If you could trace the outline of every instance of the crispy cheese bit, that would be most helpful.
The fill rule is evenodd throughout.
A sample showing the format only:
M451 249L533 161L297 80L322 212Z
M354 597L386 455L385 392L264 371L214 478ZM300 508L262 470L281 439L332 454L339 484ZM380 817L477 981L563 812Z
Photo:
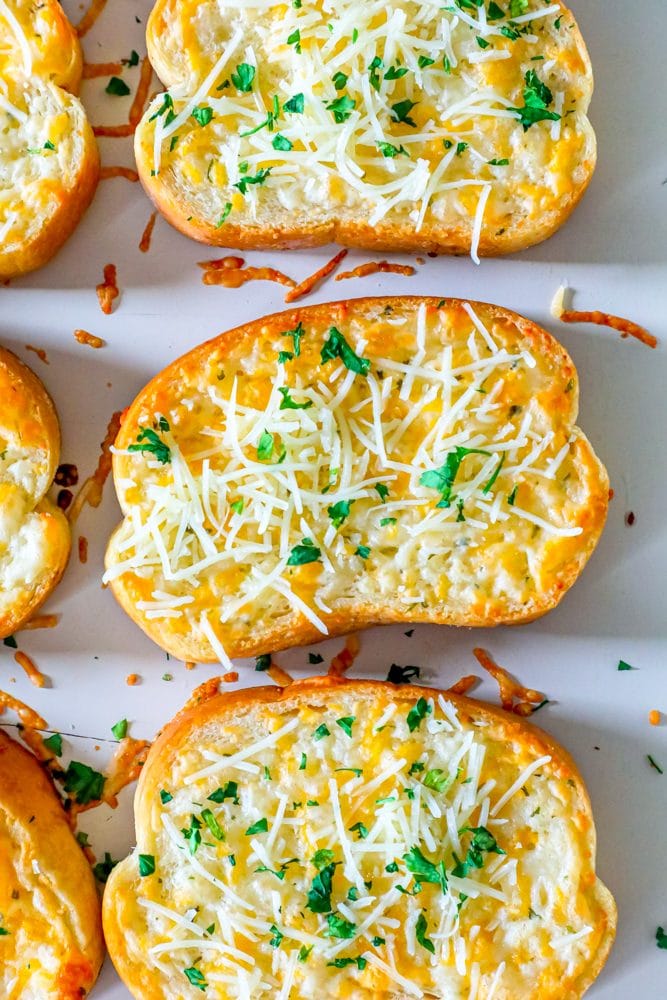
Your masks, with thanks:
M97 466L93 474L83 483L69 512L68 517L71 524L75 523L83 507L87 502L91 507L98 508L101 502L106 481L111 471L112 462L111 449L120 428L122 412L117 410L112 415L108 424L105 437L100 446L101 451Z
M221 258L198 262L198 266L205 270L238 269L244 267L245 263L244 258L232 255L228 255Z
M123 70L123 64L120 62L98 63L90 63L84 62L82 75L83 79L90 79L115 75L119 75Z
M25 672L28 678L33 685L40 688L44 687L47 682L47 678L39 669L31 658L25 652L18 651L13 655L16 662Z
M649 712L649 721L652 726L659 726L661 722L661 713L656 709L654 709Z
M157 216L157 212L153 211L150 216L142 234L139 244L139 250L143 253L147 253L150 249L152 236Z
M109 167L102 167L100 171L100 180L112 179L119 177L123 178L133 183L138 182L139 178L137 171L131 168L120 166L111 166Z
M79 536L78 541L78 554L79 560L81 564L86 564L88 559L88 539L84 536Z
M103 339L82 329L76 329L73 334L75 339L80 343L88 346L94 349L99 349L106 346L106 341Z
M289 687L293 682L293 677L279 666L272 663L266 672L276 685L282 688Z
M359 653L360 649L360 642L359 638L355 633L347 637L343 649L333 657L328 670L328 675L333 677L342 676L350 669Z
M498 683L501 704L504 710L520 715L529 715L547 702L544 694L533 689L526 688L495 662L488 652L480 648L474 648L473 653L480 664ZM520 704L514 705L515 699Z
M317 285L325 279L333 272L348 253L347 248L340 251L323 266L294 287L285 297L285 302L292 302L307 295L315 289Z
M238 671L230 671L221 676L224 683L236 683L239 678Z
M108 264L104 267L103 276L103 282L97 285L96 289L101 309L103 313L107 315L111 314L114 300L119 296L119 290L117 286L117 270L114 264Z
M448 693L459 695L465 695L480 682L480 678L476 675L466 675L458 680L457 682L447 689Z
M59 623L59 615L53 614L40 614L42 615L37 615L21 626L20 631L28 631L32 630L54 628Z
M221 285L228 288L238 288L250 281L263 280L274 282L292 288L296 287L296 281L278 270L270 267L256 267L250 266L243 268L229 266L220 269L212 268L205 271L202 277L202 282L207 285Z
M570 291L566 286L560 286L552 300L551 312L554 317L566 323L589 323L608 327L621 333L623 339L632 337L649 347L655 349L658 343L657 338L642 327L630 320L597 310L593 311L578 311L564 308Z
M370 261L355 268L349 271L342 272L335 276L335 281L340 281L355 278L360 278L378 273L393 273L408 276L415 275L416 269L412 266L389 262L385 260L379 261Z
M30 344L25 344L25 348L26 350L34 353L43 363L48 365L49 361L45 350L34 346Z
M76 31L79 38L83 37L93 26L105 8L107 0L92 0L90 6L76 27Z
M187 659L184 663L185 669L189 671L195 669L196 665L197 664L193 661L189 661Z
M135 673L132 673L126 676L126 684L129 686L135 686L140 684L141 679L139 675Z

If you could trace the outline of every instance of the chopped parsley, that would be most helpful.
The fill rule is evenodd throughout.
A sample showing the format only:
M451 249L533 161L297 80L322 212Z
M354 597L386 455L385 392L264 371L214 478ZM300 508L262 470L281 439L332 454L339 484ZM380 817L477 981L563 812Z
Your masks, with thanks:
M327 917L328 930L324 932L326 937L342 939L347 940L355 937L356 929L356 924L349 921L338 914L330 913Z
M432 954L435 954L435 947L432 941L426 937L427 927L427 922L423 912L420 914L415 927L415 934L419 944Z
M302 50L301 45L301 38L299 29L295 29L287 38L287 44L294 45L296 53L300 55Z
M451 783L449 775L443 769L435 768L428 771L424 778L424 785L439 793L445 792Z
M128 446L128 452L138 452L151 455L161 464L168 464L171 460L171 452L169 447L158 435L154 429L150 428L140 428L136 442ZM170 430L169 425L165 419L161 418L159 424L159 429L165 431Z
M305 770L307 765L307 756L305 752L302 752L301 755L299 767L299 770Z
M57 757L61 757L63 750L62 736L58 733L55 733L43 740L44 746Z
M374 488L378 494L383 504L389 494L389 490L387 486L381 483L377 483L379 484L375 484Z
M495 166L508 166L510 162L506 157L502 159L492 159L487 161L488 165Z
M500 461L489 479L482 489L482 493L485 495L489 493L496 481L503 467L506 457L506 452L504 452L501 457Z
M3 639L3 644L10 648L17 649L18 647L16 639L13 635L9 635Z
M462 463L468 455L475 454L489 456L490 452L479 449L469 449L458 445L454 450L448 453L444 464L440 469L424 471L419 480L420 485L437 490L442 496L436 507L441 508L447 508L451 506L452 489Z
M192 116L202 128L203 127L207 126L211 121L213 117L213 110L208 106L195 106L192 112Z
M313 738L316 742L330 735L330 731L326 725L327 724L322 723L313 733Z
M321 363L324 364L330 360L340 359L348 370L366 376L370 368L371 363L369 359L363 358L358 356L340 331L335 327L331 327L327 338L321 350Z
M407 854L402 856L408 870L415 878L416 882L440 885L443 893L447 893L447 877L443 860L435 863L426 858L417 846L413 846Z
M228 217L231 212L232 208L232 202L226 202L222 213L217 223L215 228L220 228L224 223Z
M160 800L163 805L168 803L173 800L173 795L169 792L164 789L161 789L159 795L160 793Z
M657 948L667 950L667 934L662 927L658 927L656 931L656 938Z
M271 947L276 948L280 947L282 941L284 937L283 933L277 928L275 924L272 924L270 928L272 935L270 939L269 943Z
M353 832L358 834L358 839L366 839L369 832L367 828L363 823L359 821L349 828L349 832Z
M387 70L385 74L385 80L396 80L401 78L408 73L408 68L396 65L397 66L390 66Z
M84 805L101 798L104 788L105 776L83 763L71 760L65 773L64 780L64 787L65 791L73 794L77 803Z
M398 123L404 123L416 129L417 124L410 116L410 111L415 107L418 102L414 102L408 99L406 99L391 105L391 109L393 113L392 120Z
M426 716L432 712L432 708L422 696L410 710L406 719L410 733L413 732L419 728L422 721Z
M129 87L123 80L116 76L112 76L109 80L105 89L106 93L113 96L128 96L131 92Z
M661 775L663 775L664 771L662 767L657 763L653 757L649 754L647 756L647 760L651 767Z
M272 458L274 449L274 436L265 429L260 436L257 447L257 458L261 461L269 460Z
M155 859L153 855L145 854L139 854L138 859L139 873L141 878L152 875L155 871L156 867L155 863Z
M520 108L511 108L507 109L516 114L526 133L535 124L542 121L559 121L562 116L548 109L553 101L553 95L548 86L539 79L535 70L529 70L525 76L525 88L523 92L524 106Z
M518 489L518 484L515 484L511 492L507 498L507 502L510 507L515 505Z
M617 671L629 671L635 669L634 667L625 661L619 660Z
M181 829L181 833L188 844L189 853L194 856L201 843L201 821L195 816L191 814L190 822L190 826Z
M236 781L228 781L224 786L217 789L208 797L208 801L211 801L221 805L227 798L232 799L234 805L238 805L240 801L238 795L238 786Z
M342 500L327 508L328 515L331 520L334 527L339 528L350 514L351 504L355 502L354 500Z
M494 853L502 856L506 853L497 843L494 836L484 826L475 828L465 828L464 832L471 832L473 836L464 861L460 861L454 853L455 866L452 870L452 875L461 878L465 878L471 869L481 869L484 865L483 853Z
M125 738L127 734L128 728L128 722L125 718L115 723L111 728L112 733L116 739L121 740Z
M208 984L206 981L204 976L200 970L193 966L184 969L183 972L191 985L203 992L208 988Z
M260 833L264 833L268 831L268 821L266 817L263 817L248 828L245 832L245 836L251 836Z
M335 99L325 106L332 114L336 123L340 124L346 121L350 117L352 112L356 106L356 101L347 95L342 95Z
M345 732L348 737L352 738L352 729L353 725L356 720L356 717L343 717L336 720L336 724Z
M290 113L303 113L304 109L304 97L303 93L299 93L290 98L288 101L283 104L283 111Z
M302 410L310 408L313 404L312 400L307 400L301 403L297 403L290 395L290 389L286 386L281 386L278 390L282 397L279 407L279 410Z
M249 185L263 185L270 175L272 168L268 167L269 168L262 168L253 176L246 175L233 185L232 186L238 189L242 195L246 195Z
M232 83L237 90L243 92L251 92L252 86L256 73L256 68L252 65L246 63L242 63L237 66L236 70L231 73L231 79Z
M220 841L225 840L224 833L212 811L208 807L201 811L201 817L210 832L214 838Z
M255 665L255 670L259 672L264 672L270 669L272 662L271 654L261 654L256 658Z
M388 526L397 523L397 519L394 517L385 517L380 520L380 526L385 527L383 526Z
M330 913L332 908L331 902L332 882L336 867L336 864L332 862L319 869L317 874L312 881L310 889L308 890L306 908L315 913Z
M371 548L363 545L359 545L356 550L354 554L360 556L363 560L368 559L371 552Z
M114 860L109 852L105 852L104 858L101 862L97 862L92 868L95 879L104 885L107 881L109 876L114 867L120 862Z
M319 664L324 662L324 658L319 654L310 652L308 655L308 662L311 664Z
M317 547L311 539L304 538L301 543L294 546L291 551L287 561L287 566L298 566L307 564L321 560L321 550Z
M286 137L280 133L277 133L272 140L272 146L275 150L282 151L291 151L293 148L293 143Z
M341 71L337 71L334 75L332 79L336 91L340 91L344 89L347 84L348 79L348 75Z
M337 958L332 961L327 963L327 967L345 968L355 964L361 972L367 967L367 960L361 956L356 957L342 958Z

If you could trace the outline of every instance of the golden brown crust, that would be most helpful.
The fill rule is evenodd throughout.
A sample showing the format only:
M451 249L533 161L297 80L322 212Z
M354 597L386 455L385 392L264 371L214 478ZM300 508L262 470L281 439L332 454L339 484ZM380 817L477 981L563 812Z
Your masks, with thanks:
M468 220L456 225L440 225L428 215L419 232L410 221L385 221L372 226L366 221L367 211L356 218L319 222L298 211L299 222L292 225L284 220L280 225L270 224L270 213L258 223L247 217L235 223L233 211L223 226L198 214L193 200L183 188L155 170L152 136L144 136L141 126L135 134L135 155L140 179L148 196L167 221L186 236L208 245L247 250L307 249L333 243L380 252L433 253L447 255L467 255L471 249L471 227ZM483 226L478 251L480 256L491 257L517 252L548 239L566 222L586 192L596 166L597 152L595 136L590 129L584 159L572 163L572 173L577 172L577 178L569 192L561 194L552 207L545 207L530 219L516 212L508 225ZM186 76L187 54L172 52L175 22L188 15L182 13L180 0L157 0L147 23L147 44L149 56L156 73L168 88L181 83ZM594 89L593 73L587 46L571 10L562 3L562 18L568 20L568 43L576 54L580 70L576 79L584 94L583 107L588 108Z
M0 637L10 635L28 620L46 600L60 580L68 562L71 544L69 525L65 516L45 495L52 482L59 461L60 445L60 430L55 407L44 386L34 372L9 350L0 347L0 396L3 402L0 436L5 445L23 448L34 465L34 493L26 499L29 514L31 502L39 521L39 530L45 540L45 557L41 572L34 584L15 589L15 601L0 608ZM0 595L4 589L3 581L0 576Z
M531 622L554 608L577 579L597 544L607 517L609 484L606 472L585 436L575 428L576 458L589 499L584 520L582 539L575 539L567 558L560 567L551 584L520 607L500 607L497 601L490 600L466 611L414 606L407 612L363 602L326 618L330 636L335 636L373 625L410 621L480 627ZM431 310L444 301L448 305L461 305L457 299L406 297L377 299L367 298L294 309L242 325L199 346L170 365L150 382L126 411L116 443L117 448L124 449L136 439L138 429L147 412L168 412L171 386L187 384L190 373L205 369L207 359L213 354L224 363L225 356L240 348L249 355L259 336L270 338L273 332L293 328L301 321L306 326L323 322L335 324L351 313L362 314L375 303L415 310L423 301ZM206 639L165 629L162 621L148 619L136 609L136 602L144 598L133 575L126 574L111 581L112 592L123 608L152 639L176 657L199 662L215 662L218 658ZM472 301L471 306L490 323L497 319L514 325L537 353L549 359L565 382L571 381L575 387L566 397L568 410L564 419L573 425L578 407L575 369L565 349L545 330L530 320L507 309ZM301 617L297 627L275 623L269 631L248 630L244 636L225 640L226 651L231 657L250 656L318 641L322 636L314 624ZM115 455L114 477L126 475L126 456ZM108 550L107 563L112 562L113 535Z
M26 123L17 123L27 150L8 147L0 156L23 160L23 167L13 164L8 203L18 218L11 224L0 248L0 280L14 278L43 266L61 247L73 232L91 201L99 179L100 165L97 143L77 96L82 75L83 58L77 34L56 0L45 0L36 7L23 0L17 0L15 15L25 34L32 57L31 74L22 82L23 67L14 65L11 59L0 60L0 76L10 89L9 95L25 106ZM40 181L30 173L34 158L42 156L58 157L58 169ZM43 147L44 136L53 134L51 147ZM61 120L64 114L70 131L63 131ZM6 213L0 220L0 226L12 217Z
M419 697L436 699L444 693L436 689L369 680L353 681L343 677L323 676L297 681L284 688L273 686L218 692L212 680L201 686L186 705L161 731L150 751L138 784L135 800L135 820L138 844L150 830L152 815L150 806L164 786L165 776L178 772L178 763L186 748L196 743L202 732L220 730L259 704L322 707L333 697L350 695L350 700L386 696L406 706L413 706ZM590 799L582 777L571 755L550 735L531 723L498 707L447 692L443 696L455 707L462 722L481 719L490 728L483 730L493 738L529 751L535 758L551 755L549 767L559 779L574 784L583 817L581 826L586 832L591 871L595 869L596 837ZM134 897L138 890L135 858L128 858L113 870L106 887L103 903L104 930L109 953L120 976L132 994L142 1000L163 1000L165 984L158 974L128 958L127 939L132 924ZM598 949L578 970L571 982L562 985L557 993L540 994L540 1000L579 1000L598 976L607 959L615 937L617 918L616 906L612 895L598 879L591 886L594 903L599 911L602 932ZM373 1000L408 1000L402 993L383 994ZM518 1000L502 988L496 995L503 1000Z
M9 932L2 940L1 982L7 987L13 976L46 946L46 939L32 936L37 928L48 935L50 926L54 931L48 942L55 962L48 996L58 1000L80 1000L92 987L98 975L104 953L99 899L90 867L72 832L52 783L34 757L0 730L0 849L4 858L11 859L14 866L10 871L11 885L1 886L3 925ZM21 942L21 951L15 954L12 941ZM39 902L33 903L31 890L39 892ZM45 981L38 981L37 989L45 987Z

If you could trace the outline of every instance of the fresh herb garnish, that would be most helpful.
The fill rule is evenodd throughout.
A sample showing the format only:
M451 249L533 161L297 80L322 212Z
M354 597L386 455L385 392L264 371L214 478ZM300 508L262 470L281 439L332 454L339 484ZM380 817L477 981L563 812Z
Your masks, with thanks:
M193 966L193 967L186 968L182 971L192 986L203 992L208 988L208 984L206 981L204 976L200 970Z
M144 877L152 875L155 871L156 867L154 855L144 854L138 854L138 864L140 877Z
M171 452L169 447L158 435L152 428L140 428L139 432L136 439L137 443L130 444L128 447L129 452L138 452L153 455L158 462L162 464L166 464L171 461ZM162 431L169 431L169 425L165 419L161 418L159 426Z
M483 826L475 828L465 828L465 831L473 833L473 837L464 860L460 861L454 853L456 864L452 871L452 875L461 878L465 878L471 869L481 869L484 865L483 853L494 853L502 856L506 853L497 843L494 836Z
M304 109L304 97L303 93L299 93L290 98L288 101L283 104L283 110L289 113L303 113Z
M102 798L105 781L105 776L83 763L71 760L65 773L64 780L64 787L65 791L73 794L77 803L84 805Z
M409 712L406 719L410 733L418 729L423 719L432 712L432 708L422 696Z
M311 539L304 538L301 543L294 546L291 551L287 561L287 566L300 566L321 560L321 550L317 547Z
M54 733L43 741L45 747L57 757L61 757L63 750L62 735L58 733Z
M266 817L263 817L252 825L245 831L245 835L248 836L254 835L260 833L264 833L268 831L268 821Z
M368 559L371 552L371 548L363 545L359 545L356 549L354 554L360 556L363 560Z
M398 123L404 123L412 127L417 127L417 123L410 117L410 111L415 107L418 102L414 102L408 99L406 99L391 105L391 108L393 113L392 120Z
M328 361L340 358L347 369L359 374L366 376L371 366L370 360L358 356L340 331L335 327L331 327L327 338L321 350L321 363L324 364Z
M361 956L345 958L337 958L332 961L327 963L327 967L344 968L348 967L351 965L356 965L359 970L362 971L367 967L367 960Z
M201 811L201 817L210 832L214 838L220 841L225 840L224 833L212 811L208 807Z
M428 771L424 778L424 785L439 793L446 791L452 781L447 773L443 769L435 768Z
M479 449L469 449L458 445L454 450L448 453L444 464L441 468L424 472L420 477L420 485L437 490L442 496L436 507L441 508L448 508L451 504L451 496L453 486L463 460L469 455L474 454L489 456L490 452Z
M662 927L658 927L656 931L656 941L658 949L663 949L667 950L667 934Z
M240 801L238 795L238 786L236 781L228 781L224 786L217 789L208 797L208 800L219 804L223 803L227 798L232 799L234 805L238 805Z
M314 913L330 913L332 908L331 903L332 881L336 867L336 863L330 863L319 869L317 874L313 880L307 894L307 900L306 907Z
M116 76L112 76L109 80L105 89L106 93L113 96L128 96L131 92L129 87L123 80Z
M415 880L420 883L428 883L440 885L443 893L447 893L447 877L443 860L436 863L432 862L424 856L419 847L413 846L407 854L403 855L403 859L409 872L415 876Z
M125 718L115 723L111 728L112 733L116 739L121 740L125 738L127 734L128 728L128 722Z
M181 833L188 844L189 853L194 856L201 843L201 821L195 816L191 814L190 822L190 826L181 829Z
M169 792L164 789L161 789L159 795L160 793L160 799L162 804L164 805L168 803L173 800L173 795Z
M356 106L356 101L347 95L342 95L325 105L326 109L332 113L336 123L343 123L350 117L352 112Z
M322 723L313 733L313 737L314 741L319 741L324 738L330 735L330 731L326 725L327 724Z
M617 671L629 671L635 669L632 665L623 660L619 660Z
M354 717L343 717L336 720L336 724L345 732L348 737L352 738L352 727L357 718Z
M334 527L339 528L350 514L351 504L355 502L354 500L342 500L327 508L328 515L331 520Z
M280 410L304 410L310 408L313 404L312 400L307 400L301 403L297 403L290 395L290 389L286 386L281 386L278 390L282 397L279 407Z
M410 157L409 153L402 144L398 147L389 142L379 141L376 144L384 158L394 158L400 155L404 155Z
M416 938L419 944L432 954L435 954L435 947L432 941L426 937L427 927L427 922L423 913L420 914L415 927L415 932Z
M525 76L525 88L523 92L524 108L507 108L516 114L526 133L535 124L542 121L558 121L562 116L548 109L554 98L548 86L539 79L535 70L529 70Z
M211 121L213 117L213 110L208 106L195 106L192 111L192 116L202 128L203 127L207 126Z
M660 775L664 775L664 770L655 760L651 755L647 755L647 760L652 768L657 771Z
M363 823L359 821L349 828L349 832L354 832L358 834L358 839L366 839L369 832L367 828Z
M270 175L272 168L268 168L261 168L255 176L244 175L239 181L232 185L234 187L238 189L242 195L246 195L249 185L263 185Z
M324 662L324 658L319 654L310 652L308 655L308 660L309 664L319 664Z
M264 672L270 669L272 662L271 654L261 654L256 657L255 664L255 670L259 672Z
M94 876L100 883L105 884L112 870L119 862L113 859L109 852L105 852L103 860L95 864L92 869Z
M242 63L237 66L236 71L231 72L231 80L235 88L242 92L251 92L252 86L256 73L256 67L246 63Z
M356 924L347 920L338 914L330 913L327 917L328 928L324 936L329 937L347 940L355 937L356 929Z

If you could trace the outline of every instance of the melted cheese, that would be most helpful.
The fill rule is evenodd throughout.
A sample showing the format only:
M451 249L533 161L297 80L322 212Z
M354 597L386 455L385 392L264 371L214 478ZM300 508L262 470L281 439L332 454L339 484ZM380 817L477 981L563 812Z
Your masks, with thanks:
M487 326L469 304L436 309L422 304L417 310L388 310L374 321L353 315L337 322L351 349L370 363L366 375L350 370L338 359L321 363L321 351L329 332L324 318L304 325L299 355L279 363L277 353L295 348L287 329L253 341L254 356L246 361L243 352L217 361L217 354L162 392L124 429L127 443L162 417L169 429L159 432L171 459L163 464L152 454L116 448L116 486L126 518L109 549L105 581L119 580L133 592L133 607L165 635L201 633L228 668L225 649L255 622L283 624L291 615L305 618L324 635L331 617L364 600L394 605L418 620L422 611L448 602L453 609L523 605L554 582L551 575L586 532L589 486L581 493L576 465L579 444L571 424L572 380L534 354L506 320ZM461 454L446 500L428 477Z
M123 916L132 909L132 933L123 935L129 961L141 964L174 997L186 988L185 969L196 969L209 987L223 982L225 998L386 996L398 985L408 995L492 997L497 990L530 997L538 981L546 996L583 957L604 919L584 889L591 857L573 819L578 807L576 786L550 768L551 758L490 735L486 726L462 719L448 701L402 701L390 717L385 696L353 703L331 692L324 707L251 707L222 730L203 729L200 745L183 747L160 778L162 789L149 784L143 806L151 823L138 831L137 852L154 855L156 875L136 879L137 854L126 861L138 906L124 899ZM437 883L410 870L409 855L416 848L431 866L442 864L447 877ZM468 849L490 805L503 820L487 820L483 849L473 865ZM254 765L252 775L238 772L240 762ZM467 859L465 874L453 875L456 864ZM530 894L539 886L539 904ZM520 781L524 794L512 794Z
M572 136L589 135L586 100L574 71L568 76L556 57L563 47L575 55L578 42L554 27L565 11L562 5L529 0L529 10L519 18L488 21L484 4L473 13L437 2L417 3L412 0L325 0L297 5L229 0L222 5L199 2L164 0L153 39L173 86L152 102L139 129L140 143L151 149L152 177L161 173L182 192L193 186L192 211L215 225L226 205L255 221L270 205L282 212L320 212L330 205L343 216L356 210L374 226L384 221L407 223L418 229L434 224L467 225L475 258L481 232L492 236L506 222L508 189L523 190L519 214L529 218L557 206L571 188L571 175L579 150L566 145ZM567 106L567 119L536 123L524 134L518 114L528 71L558 91L550 105L559 115ZM526 186L551 163L555 174L554 191L545 207L543 185ZM459 195L469 185L482 187L470 208ZM483 206L489 197L498 205L484 224ZM563 142L567 153L557 165L553 154ZM495 86L490 66L504 66ZM269 170L262 183L242 183ZM239 66L244 66L250 81L239 78ZM288 106L296 96L304 107ZM204 108L210 121L196 116Z

